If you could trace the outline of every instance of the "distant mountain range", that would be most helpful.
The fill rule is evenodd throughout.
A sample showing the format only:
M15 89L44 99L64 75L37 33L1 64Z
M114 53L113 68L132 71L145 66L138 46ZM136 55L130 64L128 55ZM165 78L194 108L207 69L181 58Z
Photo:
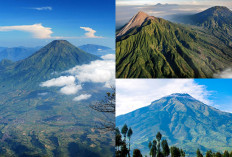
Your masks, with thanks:
M209 106L197 100L188 94L177 93L162 98L158 100L152 102L149 106L141 108L127 114L116 117L116 126L121 128L125 123L132 128L133 134L131 139L132 149L137 148L141 150L143 155L149 155L148 143L154 139L157 132L160 131L163 136L163 138L168 140L169 145L175 145L181 148L185 151L187 156L196 156L196 150L199 148L201 151L206 152L206 150L219 151L224 152L224 150L232 151L231 145L232 145L232 113L223 112L219 110Z
M231 11L225 7L213 7L201 13L186 17L191 23L193 25L182 25L173 23L163 19L150 16L143 12L140 12L133 16L129 22L121 29L117 32L116 47L116 69L118 78L161 78L165 77L188 78L211 78L214 74L226 69L227 68L232 66L232 44L231 40L232 38L231 33L232 29L231 24Z
M24 59L28 57L41 48L41 47L30 48L24 47L20 47L6 48L2 47L1 49L0 47L0 61L4 59L7 59L12 61L16 61Z
M102 134L95 127L99 120L106 116L93 110L88 106L104 98L107 89L97 84L89 83L82 84L82 91L87 92L92 95L90 99L83 101L73 101L74 95L64 96L57 87L49 88L39 86L43 82L61 76L61 72L68 70L77 65L87 64L93 61L101 58L86 52L76 47L67 41L63 40L55 40L45 46L30 56L22 60L14 62L7 60L0 61L0 149L0 156L86 156L107 157L112 156L114 150L113 133L109 132Z
M0 61L4 59L10 60L15 62L26 58L33 54L37 51L43 47L37 46L39 47L28 48L30 47L14 47L10 48L4 47L0 47ZM99 45L89 44L88 44L77 47L84 51L89 53L100 57L104 55L111 54L115 54L115 50L112 49L108 47Z
M86 45L79 46L79 48L89 53L99 56L103 56L109 54L115 54L115 50L112 49L108 47L99 45L90 44L86 44Z

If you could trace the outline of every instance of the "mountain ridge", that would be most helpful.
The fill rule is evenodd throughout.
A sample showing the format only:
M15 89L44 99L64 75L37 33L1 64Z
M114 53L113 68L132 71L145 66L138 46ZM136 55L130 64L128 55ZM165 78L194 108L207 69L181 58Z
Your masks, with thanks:
M193 15L192 19L195 24L198 25L210 28L219 27L224 27L226 25L231 27L232 25L232 11L226 7L224 6L215 6L201 12L194 15Z
M213 74L217 73L231 66L232 64L232 48L224 40L213 35L213 33L209 30L203 30L200 28L189 27L173 23L163 19L154 17L147 20L139 27L135 27L129 30L121 36L116 37L116 64L117 78L190 78L210 78L214 76Z
M146 20L155 18L151 16L150 16L144 12L140 11L135 15L134 15L126 25L118 32L116 37L119 37L125 34L129 31L134 28L139 27L145 22L146 22Z
M101 134L96 128L96 124L100 124L99 119L104 119L105 115L90 108L89 105L95 103L104 99L105 94L109 89L98 84L89 82L81 85L81 91L72 95L66 95L60 92L60 87L41 87L40 84L48 79L57 78L64 75L62 72L71 68L77 65L83 65L100 58L85 52L77 48L67 41L53 41L38 51L34 54L23 60L15 62L4 60L0 62L0 126L0 156L86 156L107 157L112 156L114 149L113 132ZM91 98L80 101L74 101L73 99L78 96L86 93L90 94ZM106 119L113 122L115 116L110 116Z
M116 117L116 126L122 127L125 123L132 128L134 133L132 139L131 137L132 148L139 148L145 156L148 152L148 144L155 136L155 132L160 131L165 139L167 139L170 145L175 145L179 147L184 149L189 156L195 156L195 151L199 148L204 152L209 149L214 151L218 151L231 150L230 146L232 143L232 137L231 139L232 131L231 127L232 125L232 120L231 122L232 115L231 113L223 112L213 107L207 105L188 95L187 94L188 98L186 100L186 95L169 95L157 100L152 102L149 106L144 107L131 112L127 114Z
M7 67L1 71L4 74L0 76L0 80L4 82L9 82L9 86L16 86L19 84L21 85L30 83L28 84L34 83L38 84L43 81L45 81L54 77L53 73L58 73L69 69L77 65L86 64L92 61L100 58L94 55L85 52L81 50L65 40L54 40L27 58L16 62ZM17 80L12 79L17 77Z

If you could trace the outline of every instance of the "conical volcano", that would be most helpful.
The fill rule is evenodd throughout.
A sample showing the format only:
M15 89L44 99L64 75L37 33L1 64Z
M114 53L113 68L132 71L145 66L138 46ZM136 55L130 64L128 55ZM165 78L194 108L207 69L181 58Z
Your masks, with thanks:
M198 147L203 151L209 150L218 151L231 150L232 138L232 113L223 112L205 104L197 100L188 94L175 93L152 102L149 106L138 109L130 113L116 117L116 126L122 127L125 123L133 129L132 147L142 150L144 155L148 154L148 143L154 139L157 132L160 131L164 138L168 140L169 145L176 145L176 146L184 149L186 153L190 156L195 156L195 153Z
M148 16L143 13L139 13L130 20L126 26L121 29L118 34L116 40L116 74L117 78L212 78L216 74L232 66L232 49L229 43L231 42L215 36L209 30L203 31L199 29L181 25L159 18Z
M100 58L94 55L85 52L71 44L65 40L55 40L50 43L29 57L23 60L17 62L1 71L0 72L4 74L0 76L1 83L8 84L8 88L10 86L14 87L15 86L27 84L28 87L35 83L38 84L41 82L54 77L54 74L67 70L77 65L85 64ZM5 85L2 86L6 87Z

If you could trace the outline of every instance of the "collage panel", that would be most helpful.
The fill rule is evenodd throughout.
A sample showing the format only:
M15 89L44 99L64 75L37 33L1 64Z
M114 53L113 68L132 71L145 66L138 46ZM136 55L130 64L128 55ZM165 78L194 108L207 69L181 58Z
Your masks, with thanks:
M0 10L0 17L1 21L0 28L0 157L114 157L115 139L113 131L115 127L115 32L115 0L102 0L100 2L93 0L82 1L70 0L12 0L8 1L1 1Z
M145 1L137 0L116 0L116 77L119 78L227 78L231 77L232 55L232 20L231 1L223 0L219 1L213 0L206 0L202 1L198 0L193 1L181 0L172 1L170 0L156 0L155 2L150 0Z
M232 79L143 79L116 79L117 90L116 105L116 156L138 156L146 156L159 157L163 156L180 157L199 157L204 156L209 157L228 156L232 156L232 125L231 87Z
M232 2L228 0L161 0L88 0L84 1L70 0L11 0L2 2L0 8L0 157L149 157L232 157L232 98L231 94L232 70Z
M225 0L218 1L214 0L206 0L202 1L198 0L191 1L185 0L158 0L154 1L148 0L144 1L138 0L116 0L116 96L116 127L115 136L116 156L120 157L124 156L143 157L141 156L162 157L204 157L228 157L232 156L231 103L231 79L221 79L224 78L232 78L232 46L232 2Z

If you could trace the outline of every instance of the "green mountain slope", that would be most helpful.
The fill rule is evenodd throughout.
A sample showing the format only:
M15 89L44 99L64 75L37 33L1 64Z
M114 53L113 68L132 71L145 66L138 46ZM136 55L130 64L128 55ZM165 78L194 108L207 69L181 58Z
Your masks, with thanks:
M196 78L208 78L213 77L213 74L223 70L232 65L232 48L222 40L214 36L210 30L206 30L202 28L192 27L188 27L172 23L163 19L147 16L149 17L144 18L144 22L140 26L136 26L117 36L116 51L116 69L118 78L154 78L158 77L161 78L165 77ZM131 22L127 24L131 26ZM124 26L128 28L128 25Z
M220 111L212 107L206 105L187 94L179 94L177 93L160 99L151 103L151 105L136 110L130 113L116 117L116 126L122 127L125 123L133 129L133 135L131 139L132 147L141 149L143 154L148 154L148 143L155 138L156 133L160 131L164 138L167 139L170 145L175 145L178 147L183 148L188 156L196 156L195 153L198 147L204 152L209 149L213 151L217 151L232 150L231 146L232 142L232 114Z
M232 11L227 8L228 7L220 6L216 6L208 9L199 13L192 15L177 15L173 20L179 23L181 23L193 25L204 28L205 29L209 31L210 31L211 34L222 41L227 45L232 46Z
M112 132L101 133L95 126L100 123L101 119L105 119L105 115L91 109L88 105L94 104L104 98L105 94L109 89L105 88L98 84L86 83L82 86L82 90L75 95L63 95L58 87L49 88L40 86L41 82L46 81L51 78L55 78L61 76L60 72L67 70L77 65L88 63L93 60L100 58L85 52L77 48L66 41L54 41L49 44L31 56L21 61L13 63L4 59L0 64L0 149L0 156L17 156L21 157L30 156L52 156L57 157L68 156L66 157L83 156L110 157L114 151L114 137ZM72 101L75 97L86 92L91 95L91 99L80 101ZM110 116L110 120L114 121L114 116Z
M228 7L220 6L214 6L216 7L212 7L204 11L199 13L192 16L192 21L194 24L210 28L222 27L223 28L228 27L232 27L232 11L227 8Z
M0 76L0 81L8 82L10 86L14 86L27 84L29 87L32 84L37 83L37 84L49 79L55 76L54 74L67 70L77 65L81 65L100 58L94 55L85 52L64 40L55 40L44 47L32 55L25 59L17 62L11 66L8 66L6 70L0 72L4 74ZM0 88L1 90L1 85Z

